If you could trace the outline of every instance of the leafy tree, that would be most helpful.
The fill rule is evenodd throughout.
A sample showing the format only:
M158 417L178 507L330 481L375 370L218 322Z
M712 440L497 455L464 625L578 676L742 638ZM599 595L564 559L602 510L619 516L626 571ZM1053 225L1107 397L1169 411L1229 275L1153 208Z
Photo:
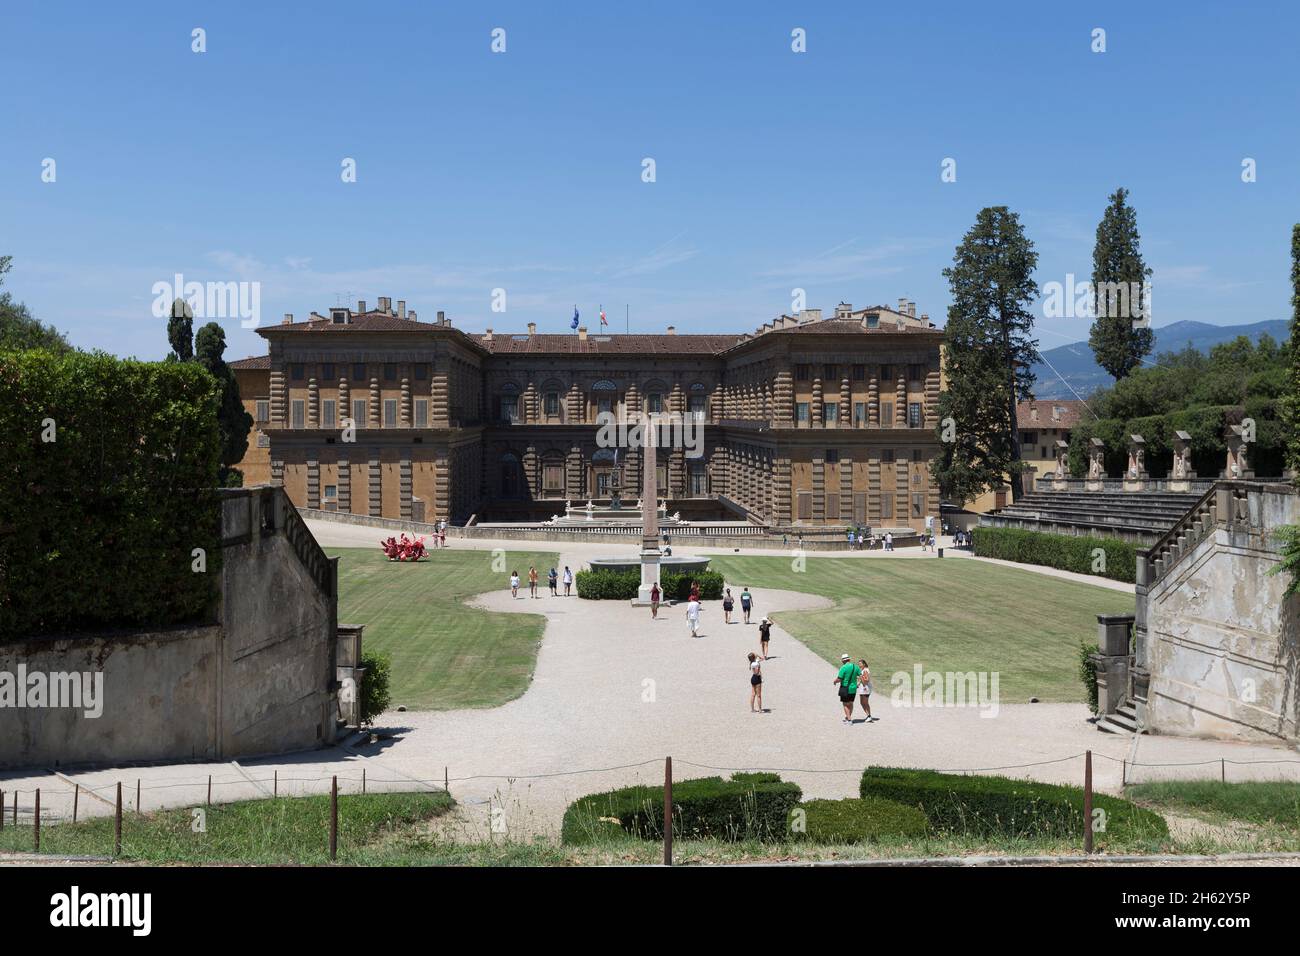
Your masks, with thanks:
M216 378L221 388L218 418L222 440L222 469L221 482L225 487L242 485L242 474L232 466L242 460L248 446L248 435L252 425L252 418L243 407L234 374L223 358L226 345L225 332L217 322L209 322L199 330L194 339L194 360Z
M1120 187L1110 198L1110 202L1096 231L1092 279L1096 302L1096 316L1090 330L1089 344L1098 363L1118 381L1126 377L1152 349L1154 336L1151 328L1135 325L1135 319L1145 316L1145 304L1140 291L1152 272L1141 257L1135 209L1126 204L1128 191ZM1118 288L1124 290L1118 299L1106 292Z
M7 348L18 350L45 349L58 353L71 352L71 347L64 337L52 327L43 324L33 317L25 304L13 301L11 294L6 291L0 291L0 349ZM3 285L3 276L11 270L12 256L0 256L0 285Z
M1010 480L1013 500L1020 497L1023 471L1016 418L1016 401L1027 398L1035 378L1030 368L1038 358L1037 343L1030 335L1033 319L1028 307L1039 295L1033 274L1038 258L1016 215L1004 206L984 208L956 250L953 265L942 273L949 280L952 299L945 330L945 369L948 385L939 402L939 437L953 439L943 444L943 453L932 461L931 471L944 496L954 501L967 501ZM947 436L949 418L954 426Z
M1281 416L1287 435L1285 461L1292 473L1300 481L1300 222L1293 226L1291 251L1292 259L1291 278L1293 289L1292 303L1293 311L1290 329L1289 351L1288 384L1281 402Z
M173 302L167 328L168 340L172 347L172 357L183 362L191 361L193 357L193 311L183 299L177 298Z

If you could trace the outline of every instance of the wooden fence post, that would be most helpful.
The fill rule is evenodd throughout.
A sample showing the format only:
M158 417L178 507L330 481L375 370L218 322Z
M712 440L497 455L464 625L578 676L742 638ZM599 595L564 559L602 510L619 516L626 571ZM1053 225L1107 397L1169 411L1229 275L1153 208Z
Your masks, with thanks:
M34 815L34 851L39 853L40 847L40 788L38 787L35 792Z
M114 856L120 856L121 852L122 816L122 797L121 782L118 781L116 787L115 824L115 833Z
M79 801L79 783L74 785L74 801L72 822L76 823L77 821Z
M0 831L3 831L4 825L4 793L3 789L0 789Z
M278 768L274 772L274 783L273 796L278 797Z
M1091 750L1087 750L1085 756L1084 801L1085 832L1084 837L1084 848L1085 854L1091 854L1093 850L1093 822L1092 757Z
M332 776L331 795L330 826L329 848L331 861L335 861L337 852L338 810L337 776Z
M141 813L141 783L140 778L137 778L136 808L138 817Z
M206 805L210 807L211 802L212 777L210 773L208 776L207 789Z
M673 823L672 819L673 809L672 780L672 758L668 755L665 762L664 805L664 866L672 866Z

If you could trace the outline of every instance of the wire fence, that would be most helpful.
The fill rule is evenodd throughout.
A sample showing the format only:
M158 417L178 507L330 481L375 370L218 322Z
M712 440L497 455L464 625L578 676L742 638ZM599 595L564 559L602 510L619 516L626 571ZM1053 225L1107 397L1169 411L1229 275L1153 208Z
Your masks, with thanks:
M363 766L358 773L305 776L273 770L268 777L245 774L220 779L213 775L146 785L142 777L93 786L59 777L62 786L22 788L0 786L0 849L15 843L12 830L29 829L32 849L40 853L41 829L53 825L74 824L105 816L104 807L110 807L116 825L113 847L104 846L103 856L122 856L124 822L160 811L217 807L253 800L330 795L330 859L337 858L338 797L384 793L450 793L453 785L494 781L529 782L666 767L665 788L671 795L672 758L651 758L642 761L611 766L533 773L478 773L453 776L446 767L441 778L376 774ZM1177 762L1142 762L1086 750L1059 757L1009 765L923 769L962 775L1024 771L1082 760L1086 763L1082 783L1091 804L1093 760L1103 760L1120 765L1121 785L1136 783L1131 774L1140 770L1217 768L1217 772L1157 778L1161 780L1243 782L1265 779L1256 775L1230 774L1229 768L1300 766L1300 758L1244 759L1218 758ZM723 766L677 758L676 766L713 774L766 773L797 775L862 775L864 767ZM142 808L145 795L167 794L149 812ZM177 791L189 789L193 799L177 799ZM1300 769L1292 779L1300 787Z

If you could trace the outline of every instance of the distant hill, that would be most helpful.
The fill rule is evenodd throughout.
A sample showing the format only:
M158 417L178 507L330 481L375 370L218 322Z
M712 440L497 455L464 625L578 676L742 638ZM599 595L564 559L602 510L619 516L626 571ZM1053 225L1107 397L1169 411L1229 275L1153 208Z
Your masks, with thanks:
M1041 399L1087 397L1098 387L1109 385L1114 381L1110 375L1095 363L1091 350L1085 340L1045 351L1041 354L1044 360L1033 367L1037 378L1033 394ZM1245 335L1254 342L1267 333L1280 343L1289 337L1289 323L1283 319L1246 324L1222 326L1196 321L1181 321L1155 329L1155 345L1147 361L1153 361L1160 352L1180 351L1189 345L1202 352L1208 352L1212 346Z

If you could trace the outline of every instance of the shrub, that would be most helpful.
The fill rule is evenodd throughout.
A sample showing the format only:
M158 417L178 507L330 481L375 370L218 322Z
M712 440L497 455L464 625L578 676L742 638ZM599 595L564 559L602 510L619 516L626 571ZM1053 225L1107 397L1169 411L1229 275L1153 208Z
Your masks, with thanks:
M821 844L846 844L878 841L881 837L896 836L918 838L926 836L929 828L926 816L919 809L893 801L872 796L854 799L809 801L799 805L795 812L803 811L803 831L792 824L791 829L796 839L802 839Z
M1085 687L1088 705L1095 716L1099 710L1099 692L1096 668L1091 656L1099 652L1099 644L1080 642L1078 675Z
M1135 583L1137 546L1132 543L1111 538L1063 535L1021 529L978 526L972 529L972 544L974 553L979 556L1056 568L1084 574L1094 574L1129 583ZM1097 548L1104 552L1104 566L1094 571L1094 554Z
M124 361L103 353L0 352L0 428L4 451L0 464L0 639L101 628L165 626L210 619L214 607L220 564L220 505L216 491L221 449L217 382L196 363ZM206 573L194 571L196 547L206 552Z
M579 598L598 600L631 600L637 597L640 581L640 571L616 571L608 569L578 571L574 577Z
M946 774L934 771L896 768L867 767L860 784L860 795L884 798L918 808L935 831L961 835L1027 837L1082 837L1084 831L1083 790L1077 787L1047 784L996 776ZM1096 841L1168 837L1167 825L1161 816L1119 798L1094 792L1093 807L1104 811L1105 829L1096 833Z
M370 724L389 707L391 700L390 688L391 668L391 659L385 654L371 652L362 654L361 665L365 669L362 682L361 697L360 721L363 725Z
M799 787L772 774L738 774L727 781L714 776L673 783L673 836L685 839L702 839L780 841L786 838L787 817L803 796ZM563 818L561 833L564 844L582 844L629 834L647 840L663 839L663 788L640 785L582 797L569 806Z
M640 581L640 571L616 571L609 569L579 571L575 577L579 597L596 600L632 600L638 596ZM723 575L717 572L709 571L686 573L663 571L661 575L661 591L664 601L675 600L683 601L688 598L692 581L698 581L700 585L700 595L702 600L717 600L721 598L724 580Z

